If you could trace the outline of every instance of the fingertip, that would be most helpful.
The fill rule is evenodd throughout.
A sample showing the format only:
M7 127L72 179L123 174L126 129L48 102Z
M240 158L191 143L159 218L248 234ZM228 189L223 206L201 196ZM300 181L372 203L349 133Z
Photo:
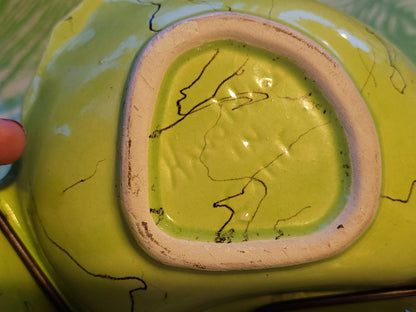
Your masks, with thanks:
M0 165L10 164L18 160L22 154L24 150L26 143L26 133L22 125L18 122L14 120L6 119L0 119Z

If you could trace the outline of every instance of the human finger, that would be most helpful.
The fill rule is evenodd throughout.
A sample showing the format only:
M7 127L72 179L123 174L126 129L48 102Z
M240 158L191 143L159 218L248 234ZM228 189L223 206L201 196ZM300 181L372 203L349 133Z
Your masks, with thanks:
M3 165L12 163L19 159L19 158L23 152L26 142L26 134L24 129L22 125L18 122L14 120L6 119L0 119L0 165Z

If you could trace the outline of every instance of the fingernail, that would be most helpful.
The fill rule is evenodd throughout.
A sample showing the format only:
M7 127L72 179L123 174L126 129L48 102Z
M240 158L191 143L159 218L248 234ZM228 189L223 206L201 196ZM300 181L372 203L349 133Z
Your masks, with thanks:
M19 122L15 120L11 119L0 119L7 122L11 122L18 125L21 128L25 135L26 135L26 131L22 124Z

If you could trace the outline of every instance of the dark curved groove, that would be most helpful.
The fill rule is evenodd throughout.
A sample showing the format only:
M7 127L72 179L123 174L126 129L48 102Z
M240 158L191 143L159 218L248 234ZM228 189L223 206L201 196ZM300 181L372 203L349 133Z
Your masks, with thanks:
M63 190L63 193L67 192L67 191L81 183L85 182L89 180L94 177L97 172L99 164L104 161L104 159L97 162L96 165L95 169L93 173L87 177L81 179L71 185L67 187Z
M234 100L234 101L238 99L246 99L247 101L242 103L242 104L235 106L237 107L232 108L233 111L242 108L242 107L254 104L258 102L267 100L270 97L268 93L264 92L259 92L253 91L255 92L245 92L237 93L236 95L237 99L234 99L230 97L225 98L224 100ZM263 96L258 99L254 99L253 95L259 95Z
M251 223L254 219L263 201L267 195L267 185L261 180L254 177L251 177L249 181L244 185L241 191L235 194L228 196L227 197L215 202L212 207L216 208L221 207L226 208L232 212L230 216L226 221L216 233L216 237L221 237L221 234L226 226L230 223L235 213L234 209L233 209L228 205L221 203L231 199L239 197L245 195L245 190L248 186L248 185L254 181L261 183L264 189L264 194L257 204L253 215L247 223L245 230L243 234L244 238L244 242L248 240L248 234L247 236L248 229ZM222 241L216 241L217 242L224 242Z
M33 257L24 245L8 221L6 216L0 210L0 229L19 257L37 284L52 303L59 311L70 312L71 310L65 301L57 291L52 284L46 275L45 275L36 262Z
M309 205L307 206L306 206L302 208L297 212L293 215L287 218L282 218L277 220L274 226L274 228L276 228L279 222L285 222L290 220L294 218L304 211L305 210L311 208L311 206Z
M218 116L213 125L209 128L207 130L205 133L203 138L204 144L200 153L199 158L200 163L205 167L207 174L207 176L211 181L216 182L220 182L239 181L247 179L249 179L250 181L251 177L249 176L243 177L239 177L222 179L218 179L212 176L210 172L209 166L203 161L202 156L205 152L207 145L207 138L206 138L210 131L214 129L218 124L219 120L221 119L222 113L222 105L219 104L220 108ZM223 201L221 200L216 203Z
M210 59L203 67L199 74L198 75L189 85L183 88L179 91L182 95L182 97L176 101L177 110L177 114L181 116L187 115L181 112L182 107L181 106L181 102L186 99L188 95L184 92L184 91L188 90L194 86L201 78L209 66L217 56L219 54L219 50L217 49L216 51Z
M407 87L407 84L401 71L397 68L395 60L395 56L392 51L389 47L387 43L377 34L373 31L367 27L366 26L366 31L368 32L376 38L383 46L387 54L389 62L389 66L391 67L392 71L389 77L391 83L394 89L401 94L405 94L404 93ZM394 76L397 74L399 78L403 84L403 86L399 86L395 84L394 80Z
M150 4L157 6L157 7L155 11L152 15L150 20L149 21L149 27L150 31L154 32L158 32L161 30L159 29L157 30L153 28L153 21L157 13L159 12L161 8L161 4L159 3L150 2L152 3Z
M361 62L368 73L367 77L363 85L361 86L360 91L361 93L365 89L370 80L370 78L372 79L375 87L377 86L377 82L374 75L374 70L376 63L376 58L374 50L373 53L373 60L372 64L370 68L368 68L364 61L363 57L361 55L360 50L361 49L357 48L358 54L361 61Z
M302 133L291 143L289 145L287 149L287 151L290 151L295 144L299 142L302 138L311 132L319 128L327 125L329 123L325 123L325 124L318 125L311 128ZM266 169L272 165L274 163L281 157L286 154L283 152L278 154L271 160L271 161L264 166L258 169L251 177L254 177L262 171Z
M154 130L149 136L149 138L156 138L160 136L162 132L167 131L192 114L197 112L201 110L200 107L204 104L214 99L217 94L223 85L228 81L234 77L242 75L244 72L243 66L244 67L248 60L247 58L244 63L235 71L220 82L211 96L200 102L194 106L186 113L182 115L182 117L175 121L171 124L165 127L158 129ZM213 104L209 104L205 106L204 105L203 109L208 107ZM208 65L213 61L209 60ZM208 67L206 65L204 68ZM204 71L205 69L201 70Z
M412 195L414 189L416 185L416 179L412 181L408 194L406 199L394 198L386 195L382 195L381 197L396 202L400 202L405 204L408 203Z
M161 29L154 29L153 25L153 21L156 15L160 10L161 9L161 5L160 3L152 2L144 2L140 0L136 0L139 2L137 3L145 4L149 4L155 6L156 6L156 10L153 12L151 17L148 22L148 26L150 31L155 32L157 32L156 33L161 31Z
M51 238L45 228L38 215L37 216L38 220L43 232L48 240L58 249L62 252L78 267L88 275L93 277L117 281L135 280L143 285L142 287L139 287L129 290L130 306L130 311L133 312L135 308L135 303L133 293L139 290L147 290L147 286L146 282L142 279L138 277L134 276L116 277L111 275L105 274L95 273L89 270L84 266L77 260L64 248Z
M267 196L268 192L268 188L266 184L261 180L254 177L253 176L253 181L259 182L262 186L264 189L264 193L262 197L259 201L253 214L250 219L247 223L245 230L243 234L245 242L246 241L248 241L248 229L251 224L256 216L259 210L262 203Z
M213 205L214 208L222 207L227 209L231 212L230 216L227 220L215 234L215 242L218 243L223 243L225 242L225 238L221 236L222 233L224 229L231 221L234 216L235 212L231 207L225 204L221 204L215 203ZM231 238L228 238L228 241L226 242L230 243L231 242ZM231 229L229 230L233 231L235 230Z
M256 312L275 312L294 311L304 309L340 305L371 302L385 300L395 299L413 296L416 296L416 285L411 285L406 287L383 289L368 291L357 292L346 294L328 296L303 299L298 299L287 301L272 303L254 310Z
M274 1L276 0L271 0L271 4L268 14L268 19L271 19L272 13L274 9L275 4Z
M269 98L269 94L264 92L260 92L254 91L252 92L243 92L237 93L236 92L235 97L230 96L219 99L216 104L221 104L229 102L235 102L239 100L246 100L241 104L240 104L235 107L231 109L233 111L249 105L255 104L255 103L267 100ZM193 114L208 107L214 104L211 103L193 110ZM263 97L255 100L253 95L259 95ZM203 102L206 103L205 99ZM212 100L211 98L208 100Z

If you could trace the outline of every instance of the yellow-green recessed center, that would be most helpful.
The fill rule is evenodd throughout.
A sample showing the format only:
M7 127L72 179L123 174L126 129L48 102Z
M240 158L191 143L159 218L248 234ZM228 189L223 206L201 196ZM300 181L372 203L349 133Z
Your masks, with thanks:
M188 240L226 243L307 235L324 228L333 221L347 203L351 181L349 153L345 134L332 106L324 97L316 84L299 68L288 60L262 49L231 40L211 42L185 52L173 62L167 71L160 88L153 119L149 150L149 168L150 210L157 225L170 236Z

